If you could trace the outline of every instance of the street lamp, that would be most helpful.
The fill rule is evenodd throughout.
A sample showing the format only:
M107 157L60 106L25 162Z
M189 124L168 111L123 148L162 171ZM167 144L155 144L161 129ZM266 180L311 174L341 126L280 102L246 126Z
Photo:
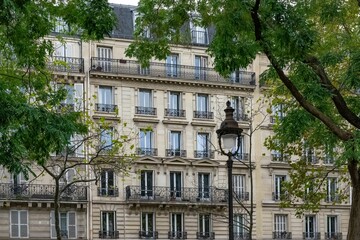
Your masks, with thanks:
M227 101L226 105L225 114L225 120L221 123L220 128L216 131L218 138L219 146L222 154L228 156L227 164L228 174L228 210L229 224L228 228L229 236L229 240L234 240L233 223L233 193L232 172L233 162L232 157L237 155L240 145L241 134L243 129L239 128L237 121L233 117L233 112L235 111L230 105L230 101Z

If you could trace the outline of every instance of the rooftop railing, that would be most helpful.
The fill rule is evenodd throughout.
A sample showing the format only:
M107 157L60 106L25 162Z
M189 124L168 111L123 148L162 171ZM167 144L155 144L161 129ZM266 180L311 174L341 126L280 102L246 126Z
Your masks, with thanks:
M0 199L34 200L53 200L55 192L55 185L41 184L22 184L4 183L0 183ZM87 190L86 186L82 186L72 185L63 192L60 197L60 201L83 201L87 200Z
M150 63L149 67L143 68L138 61L120 59L100 58L93 57L91 60L91 66L92 72L101 72L117 74L127 74L131 75L169 78L185 80L216 82L221 83L229 83L241 85L255 85L255 73L247 71L240 71L239 73L241 77L236 81L232 80L231 77L225 78L220 75L212 68L199 67L183 65L176 65L176 74L174 74L174 64L159 63L151 62Z

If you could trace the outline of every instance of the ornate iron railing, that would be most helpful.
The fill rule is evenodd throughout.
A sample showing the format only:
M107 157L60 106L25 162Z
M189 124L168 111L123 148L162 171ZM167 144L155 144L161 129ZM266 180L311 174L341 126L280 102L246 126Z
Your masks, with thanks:
M131 202L133 201L138 202L158 202L191 203L207 203L211 204L216 203L227 203L227 190L223 189L219 189L215 187L204 188L188 187L184 187L173 189L169 187L160 187L156 186L148 187L146 189L139 186L126 186L126 201Z
M166 149L166 156L168 157L177 156L182 157L186 157L186 150L176 149Z
M289 199L289 195L288 193L284 193L274 192L273 191L272 196L273 201L280 201Z
M91 67L93 72L103 72L116 74L120 74L139 75L155 77L173 78L185 80L205 81L214 82L219 82L243 85L255 85L255 73L246 71L239 71L240 76L239 81L232 81L231 77L225 78L221 76L212 68L201 68L193 66L181 65L176 65L176 74L173 74L174 64L158 63L150 62L150 66L146 68L142 68L139 62L131 60L120 59L100 58L93 57L91 60ZM172 74L169 74L170 71ZM201 77L198 76L201 74Z
M234 240L246 240L250 239L250 237L249 233L245 232L234 232Z
M250 120L247 114L240 113L234 112L234 119L237 121L250 121Z
M303 239L308 240L320 240L321 238L321 233L319 232L303 232Z
M151 115L156 115L156 108L151 107L147 107L137 106L135 108L135 112L136 114Z
M249 192L238 191L234 191L234 195L233 193L234 198L240 201L248 201L249 199Z
M331 233L325 232L325 239L328 240L342 240L342 233L332 232Z
M109 197L117 197L119 196L119 192L118 187L103 188L99 187L98 190L98 196Z
M156 231L139 231L139 238L152 239L158 239L158 232Z
M95 110L101 112L116 112L117 106L117 105L112 104L108 104L96 103L95 106Z
M290 232L283 231L285 232L273 232L273 239L292 239L292 233Z
M84 73L84 60L83 58L65 57L59 56L55 56L53 57L52 57L48 64L48 68L53 71L58 72L67 72L80 73Z
M178 117L185 117L185 110L179 109L165 109L165 116Z
M215 239L215 232L197 232L196 234L196 238L198 239L205 240L211 240Z
M118 239L119 237L119 231L99 231L99 238L104 239Z
M208 158L213 159L214 157L215 151L207 150L195 150L194 153L194 157L197 158Z
M0 199L10 199L27 200L31 199L32 200L53 200L55 192L55 185L41 184L22 184L4 183L0 183ZM61 193L60 200L63 201L83 201L87 200L87 187L85 186L72 185L63 192Z
M339 195L334 193L335 194L331 194L327 196L326 196L325 200L327 203L338 202L340 201L340 197Z
M157 148L137 148L136 150L136 154L139 155L155 156L157 156L158 152L157 153Z
M288 155L281 153L274 153L272 154L271 155L271 161L278 162L288 162L290 158L289 157Z
M246 161L249 159L249 153L237 153L235 157L237 160Z
M194 118L207 119L213 119L214 117L214 116L213 112L205 111L194 111Z
M169 231L168 234L168 238L171 239L187 239L187 232L179 231Z

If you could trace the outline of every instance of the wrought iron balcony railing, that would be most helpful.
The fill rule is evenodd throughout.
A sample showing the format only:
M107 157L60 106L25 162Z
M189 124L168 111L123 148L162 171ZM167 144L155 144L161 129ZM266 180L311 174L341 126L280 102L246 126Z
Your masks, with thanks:
M117 197L119 196L119 192L118 187L114 187L104 188L99 187L98 190L98 196L107 197Z
M0 183L0 199L4 199L31 200L53 200L55 192L55 185L39 184L22 184L4 183ZM86 186L81 186L73 185L68 188L63 192L61 193L60 200L63 201L87 201L87 190Z
M246 240L250 239L250 237L249 233L245 232L234 232L234 240Z
M214 116L213 112L205 111L194 111L194 118L205 119L213 119L214 117Z
M281 201L289 199L289 197L288 193L284 193L274 192L273 191L272 196L273 201Z
M327 203L338 202L340 201L340 197L339 195L334 193L334 194L327 195L325 199L325 200Z
M328 240L342 240L342 233L334 232L325 232L325 239Z
M273 239L292 239L292 233L290 232L283 231L285 232L273 232Z
M319 232L303 232L303 239L308 240L320 240L321 238L321 233Z
M58 110L61 111L70 112L75 111L75 104L71 103L60 103L59 107L58 105Z
M185 117L185 110L179 109L165 109L165 116L178 117Z
M281 153L275 153L271 154L271 161L276 162L288 162L289 158L289 156Z
M101 112L116 112L117 106L117 105L112 104L108 104L96 103L95 106L95 110Z
M237 153L236 156L235 156L237 160L246 161L249 159L249 153Z
M232 81L231 77L225 78L221 76L212 68L201 68L193 66L180 65L176 65L176 74L168 74L169 72L173 72L174 64L158 63L151 62L148 68L142 68L139 62L131 60L117 59L103 58L99 58L93 57L91 60L92 72L101 72L117 74L142 75L145 76L169 78L173 78L185 80L192 80L197 81L201 80L210 82L227 83L243 85L255 85L255 73L246 71L239 71L240 76L239 81Z
M158 152L157 154L157 148L137 148L136 150L136 154L139 155L155 156L157 156Z
M197 158L208 158L213 159L214 157L215 151L207 150L195 150L194 153L194 157Z
M150 239L158 239L158 232L156 231L139 231L139 238Z
M223 189L219 189L215 187L202 188L198 188L184 187L173 189L169 187L162 187L154 186L145 188L138 186L126 186L126 201L131 202L135 201L136 202L158 202L191 203L207 203L211 204L216 203L222 203L226 204L227 200L227 190Z
M169 157L177 156L182 157L186 157L186 150L176 149L166 149L166 156Z
M233 193L234 198L240 201L248 201L249 199L249 192L238 191L234 191L234 195Z
M119 239L119 231L99 231L99 238L104 239Z
M187 239L187 232L181 231L169 231L168 234L168 238L171 239Z
M156 108L151 107L147 107L137 106L135 108L135 112L136 114L149 115L154 115L154 117L157 113L156 112Z
M234 119L238 121L250 121L250 119L247 114L240 113L234 112Z
M196 234L196 238L198 239L205 240L211 240L215 239L215 232L197 232Z
M48 68L53 71L58 72L67 72L80 73L84 73L84 59L82 58L67 57L59 56L53 56L48 63Z
M207 31L200 31L192 30L191 32L191 36L192 42L193 44L202 45L207 45L209 44L208 35Z

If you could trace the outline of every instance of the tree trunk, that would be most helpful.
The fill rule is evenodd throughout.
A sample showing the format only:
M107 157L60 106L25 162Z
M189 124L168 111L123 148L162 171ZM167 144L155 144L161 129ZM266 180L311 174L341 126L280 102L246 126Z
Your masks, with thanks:
M59 211L60 207L60 196L59 181L57 180L55 180L55 186L54 203L54 212L55 222L56 238L57 240L61 240L62 239L61 235L60 224L59 219L60 221L60 215Z
M360 180L359 182L360 176L358 171L354 172L350 172L350 174L356 174L358 175L354 178L352 175L352 188L353 186L352 193L352 202L350 212L350 217L349 221L348 230L347 240L351 240L360 239Z

